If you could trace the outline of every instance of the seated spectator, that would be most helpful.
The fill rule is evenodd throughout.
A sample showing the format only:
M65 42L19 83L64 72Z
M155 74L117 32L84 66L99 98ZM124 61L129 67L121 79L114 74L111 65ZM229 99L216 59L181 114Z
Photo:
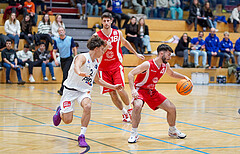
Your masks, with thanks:
M202 56L202 64L204 68L208 67L208 65L206 65L207 55L208 54L204 51L203 51L205 48L205 41L201 38L203 38L204 34L201 30L198 34L198 37L193 38L191 41L191 48L190 55L193 56L194 56L194 64L196 68L200 66L199 65L198 60L199 56Z
M55 16L55 21L53 21L51 31L52 29L52 35L57 38L59 37L58 29L59 27L63 27L65 30L65 25L62 20L62 16L58 14Z
M118 23L118 28L121 29L126 28L126 24L127 25L130 18L130 17L122 12L122 0L112 0L112 12L115 13L115 18L117 19ZM121 27L121 21L122 19L126 19L125 20L123 27Z
M6 21L4 26L5 32L6 32L8 37L12 40L14 40L14 50L18 50L19 39L20 35L20 24L18 20L16 19L16 15L15 13L11 13L11 14L10 18Z
M223 39L220 43L220 48L221 52L225 55L223 56L226 57L226 61L225 62L226 66L229 66L230 64L229 59L230 61L230 57L232 59L232 63L235 64L235 58L233 54L231 52L235 51L234 50L232 41L229 39L229 32L225 31L227 32L224 32L224 37Z
M10 38L9 37L5 35L0 33L0 53L4 48L5 50L6 44L6 40L10 40ZM1 63L1 62L0 61L0 63Z
M48 50L49 44L49 43L54 44L52 43L51 34L51 24L50 19L48 14L45 14L42 19L43 20L39 22L38 29L38 33L41 40L46 40L46 50Z
M143 50L142 52L144 53L146 47L149 55L150 53L151 55L151 49L150 40L148 27L149 26L145 25L145 21L144 18L140 18L138 26L138 34L140 37L143 43Z
M170 0L169 3L171 13L171 17L172 19L176 19L176 16L175 15L177 10L178 15L178 19L180 19L180 21L183 17L183 11L180 6L181 6L181 4L180 0Z
M35 6L35 12L37 12L37 8L40 4L41 8L41 12L38 14L42 14L43 11L45 11L45 6L47 6L45 2L45 0L31 0L34 2Z
M176 56L180 57L184 57L183 67L187 67L189 66L188 62L189 46L190 41L191 43L191 38L189 37L187 33L184 33L180 39L176 47L175 52Z
M93 14L93 7L95 11L95 16L98 16L98 1L96 0L88 0L87 3L87 12L89 16L92 16Z
M223 53L219 52L219 47L220 43L219 39L216 35L215 32L216 32L215 28L211 28L211 33L210 31L209 36L206 37L205 41L205 45L208 58L207 57L208 61L209 69L211 69L211 60L212 56L220 57L219 64L219 66L217 67L221 68L222 66L224 55Z
M98 7L101 7L102 15L105 10L106 8L106 1L108 0L98 0Z
M156 0L156 4L157 14L157 18L163 18L161 17L166 18L167 18L168 12L168 0ZM163 16L161 15L164 14Z
M49 62L50 56L51 58L50 52L46 50L45 45L45 44L46 43L42 42L41 41L40 46L38 50L34 52L34 56L35 64L34 66L40 66L42 67L43 79L44 81L48 81L48 78L46 76L46 66L48 66L52 77L52 80L55 81L56 79L54 75L54 70L51 62Z
M22 11L23 6L24 4L24 0L9 0L9 6L5 8L4 14L3 16L3 20L6 20L7 19L7 15L13 13L15 13L17 17L18 17L18 16Z
M198 0L193 0L193 2L190 6L189 16L187 20L186 21L188 25L189 23L189 25L193 23L194 23L194 30L197 31L197 25L199 22L200 26L202 26L204 31L206 30L207 23L206 20L207 19L206 17L202 17L203 14L200 3L199 4Z
M132 4L135 11L136 9L137 13L138 14L143 14L148 15L149 8L147 8L144 0L132 0Z
M207 23L208 27L213 28L217 29L215 28L217 28L217 23L214 19L214 17L212 11L210 7L210 3L208 2L206 2L203 9L203 17L206 17L207 19Z
M12 84L12 82L10 80L10 74L11 68L15 70L17 72L18 84L25 84L25 81L23 81L21 75L21 71L18 65L18 62L16 52L15 50L11 49L12 45L12 41L11 40L7 40L6 43L6 47L2 52L2 57L3 65L6 69L6 83L8 84Z
M30 18L32 22L33 26L36 26L37 20L37 14L35 14L35 5L32 1L31 3L31 0L26 0L24 3L23 14L24 18L28 13L30 16Z
M140 37L138 37L138 27L136 23L136 17L132 16L131 21L130 19L130 24L127 25L125 33L126 35L126 40L127 40L132 43L133 43L135 47L137 52L142 54L143 52L142 47L143 49L142 42L142 41ZM139 50L139 46L140 48L142 50Z
M234 53L237 57L237 63L239 68L240 66L240 36L239 38L236 42L235 45L235 49Z
M147 3L146 4L149 11L148 12L147 18L148 16L148 18L155 17L156 17L156 8L154 6L154 0L147 0Z
M22 19L21 26L21 31L20 35L22 39L23 38L27 41L30 46L30 50L35 49L35 44L33 43L34 39L34 36L32 34L32 22L30 20L30 16L28 15L27 14L23 20Z
M113 20L112 21L111 28L119 30L118 29L118 27L116 25L116 20L121 20L116 18L120 18L120 16L119 15L115 15L117 14L113 12L112 9L112 2L110 0L108 1L107 1L106 5L107 7L103 13L108 12L112 14ZM99 26L99 29L101 29L101 26Z
M233 23L234 32L237 33L238 33L237 28L237 24L239 24L240 22L240 14L239 16L240 10L240 4L238 4L236 8L234 8L230 17L231 23Z
M18 58L18 61L19 65L26 66L28 66L29 74L29 81L31 82L35 82L33 75L33 54L30 50L29 52L29 46L30 45L26 44L25 43L24 48L23 50L17 52L16 54Z
M85 0L76 0L77 6L77 7L79 10L80 16L80 20L86 20L86 16L87 15L83 14L82 8L85 7ZM71 4L75 6L75 2L71 2L73 3ZM74 0L70 0L72 1Z

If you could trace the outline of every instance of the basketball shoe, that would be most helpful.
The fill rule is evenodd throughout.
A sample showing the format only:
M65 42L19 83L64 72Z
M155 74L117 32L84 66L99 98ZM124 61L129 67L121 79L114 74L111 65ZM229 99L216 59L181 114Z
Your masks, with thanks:
M85 140L85 137L82 133L78 138L78 145L81 147L87 147L88 145Z
M131 108L132 109L128 109L127 111L131 120L132 120L132 113L133 109Z
M58 126L59 125L61 121L60 111L61 109L59 105L58 107L55 114L54 114L53 118L53 122L55 126Z
M128 138L128 143L136 143L139 138L138 133L136 134L131 133L131 135L129 139Z
M123 118L123 122L131 122L131 120L128 113L124 114L122 114Z
M171 138L172 137L180 139L184 139L186 136L186 134L182 133L177 129L176 129L172 131L169 129L168 134Z

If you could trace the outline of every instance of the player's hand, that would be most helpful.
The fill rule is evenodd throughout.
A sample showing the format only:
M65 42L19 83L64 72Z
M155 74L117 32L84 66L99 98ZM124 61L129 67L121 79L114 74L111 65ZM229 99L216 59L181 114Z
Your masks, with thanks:
M118 85L114 85L114 90L116 90L121 91L123 88L124 87L120 84L116 84Z
M90 77L90 75L88 75L88 74L84 72L80 72L78 75L84 77Z
M146 59L145 58L142 54L137 54L136 56L142 60Z
M139 95L137 91L134 89L132 92L132 97L135 99L137 99Z
M192 80L186 76L185 77L186 80L191 82L193 86Z

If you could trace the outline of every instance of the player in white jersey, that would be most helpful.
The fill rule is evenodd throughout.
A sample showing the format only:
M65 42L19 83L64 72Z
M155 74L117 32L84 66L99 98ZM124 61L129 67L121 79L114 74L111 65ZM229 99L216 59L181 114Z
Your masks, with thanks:
M104 53L108 47L109 42L105 48L105 43L99 36L93 35L89 40L87 44L88 49L90 50L89 53L80 54L75 56L70 68L67 79L64 82L64 87L63 95L61 98L60 105L57 109L56 113L53 117L53 122L55 126L58 126L62 119L65 124L71 123L73 118L73 108L75 99L82 107L83 111L81 122L81 132L78 138L78 145L81 147L87 147L88 145L85 140L85 135L88 124L90 120L91 112L91 98L90 93L92 89L93 83L93 79L97 83L103 86L116 90L122 90L122 85L113 85L106 82L99 78L98 73L98 66L99 64L97 58L101 57Z

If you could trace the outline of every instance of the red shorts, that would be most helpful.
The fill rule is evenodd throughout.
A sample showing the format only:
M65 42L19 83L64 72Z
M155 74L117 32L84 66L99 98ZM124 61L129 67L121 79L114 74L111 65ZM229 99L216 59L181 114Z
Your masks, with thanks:
M137 89L139 95L138 98L138 99L142 100L142 101L147 103L149 107L153 110L157 110L159 105L161 105L167 98L156 90L155 88L154 90L139 88L141 89L136 88L136 91Z
M113 85L120 84L124 87L125 83L124 78L124 70L122 65L119 66L119 67L111 71L99 71L99 75L101 79L102 79L106 82ZM102 94L113 91L114 90L105 87L101 87L101 92Z

